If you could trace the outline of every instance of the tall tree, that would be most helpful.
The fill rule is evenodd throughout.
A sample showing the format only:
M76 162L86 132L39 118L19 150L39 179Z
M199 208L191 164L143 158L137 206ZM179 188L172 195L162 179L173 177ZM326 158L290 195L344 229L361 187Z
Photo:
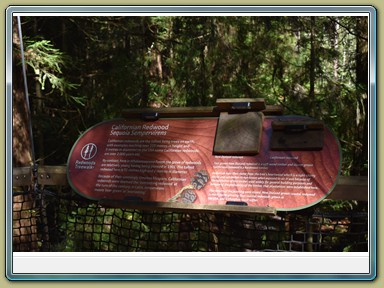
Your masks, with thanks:
M368 149L368 123L369 119L368 106L368 87L369 83L368 66L368 17L356 17L356 32L357 36L356 41L356 82L357 104L358 109L356 110L357 132L361 141L361 145L358 146L355 152L355 163L353 173L358 174L367 174L368 170L367 169Z
M288 113L311 115L329 122L344 143L344 159L357 163L355 156L356 132L350 121L356 122L357 90L365 80L356 74L361 62L355 55L360 55L364 38L356 49L358 35L355 17L325 17L321 16L299 17L224 17L220 16L178 17L118 17L106 16L100 17L38 17L25 24L26 34L32 39L38 36L62 51L66 51L71 57L64 74L70 76L70 81L80 84L69 97L68 90L62 94L47 87L43 92L43 97L34 97L34 123L42 127L47 157L55 146L57 157L49 157L49 163L65 162L72 143L81 131L102 120L120 116L121 110L128 107L190 106L213 105L217 97L264 97L268 103L285 105ZM39 98L45 99L41 111L37 112ZM360 117L368 107L360 104ZM38 87L31 85L34 95L39 93ZM60 142L53 131L60 131ZM358 139L366 134L360 129ZM363 103L363 98L359 97L358 103ZM350 162L344 168L350 170ZM46 119L55 119L51 123Z
M310 84L309 93L309 97L312 99L316 98L315 97L315 86L316 70L315 72L316 66L316 39L315 41L316 35L315 36L316 26L316 20L315 16L311 16L310 19L310 58L309 79Z
M24 89L23 72L21 64L20 41L17 18L13 16L13 72L12 76L13 106L13 158L13 166L29 166L32 164L31 147L31 140L29 132L30 123L28 117L29 113L26 102L26 97Z
M12 21L13 35L12 41L13 45L12 90L12 95L13 105L12 109L13 121L12 125L13 133L13 152L12 156L13 162L13 167L21 167L23 166L32 167L32 156L31 139L29 131L30 123L28 107L27 106L24 85L23 72L23 68L21 64L21 57L20 48L21 44L17 18L13 17ZM32 196L32 184L28 187L19 187L14 192L21 192L21 194L13 197L13 251L38 251L36 218L32 211L35 207L35 202Z

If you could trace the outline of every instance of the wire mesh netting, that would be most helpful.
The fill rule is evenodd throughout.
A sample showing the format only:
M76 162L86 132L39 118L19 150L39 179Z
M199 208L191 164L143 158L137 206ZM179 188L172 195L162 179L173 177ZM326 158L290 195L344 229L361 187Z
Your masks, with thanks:
M368 251L368 222L367 203L354 203L343 201L325 202L310 208L293 212L278 212L276 216L217 213L210 213L158 211L148 211L102 207L98 203L81 197L67 187L58 189L50 186L49 191L44 189L37 194L27 190L13 198L13 251L52 251L59 252L66 251L81 252L95 251L112 252L152 251L165 252L190 251L194 252L203 251L237 252L258 251L311 251L315 252Z

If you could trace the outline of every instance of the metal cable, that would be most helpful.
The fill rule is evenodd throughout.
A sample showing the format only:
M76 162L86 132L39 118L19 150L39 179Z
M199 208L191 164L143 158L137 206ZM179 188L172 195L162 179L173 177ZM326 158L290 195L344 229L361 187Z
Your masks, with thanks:
M18 29L20 41L20 46L22 65L23 75L24 85L25 97L27 108L27 114L29 125L29 134L31 141L31 154L34 171L36 169L37 165L36 163L35 150L33 138L32 118L31 115L29 97L28 87L27 80L26 69L25 58L24 53L23 38L21 27L21 23L20 16L17 16L18 24Z
M37 165L36 160L34 143L33 134L32 120L31 113L29 98L29 94L27 81L26 68L24 52L23 37L22 33L20 16L17 16L18 26L18 30L20 42L20 48L22 64L23 75L26 106L27 106L27 115L29 127L29 133L31 144L31 151L32 163L33 189L32 191L36 194L38 194L39 189L38 188L37 177L38 179L37 170Z

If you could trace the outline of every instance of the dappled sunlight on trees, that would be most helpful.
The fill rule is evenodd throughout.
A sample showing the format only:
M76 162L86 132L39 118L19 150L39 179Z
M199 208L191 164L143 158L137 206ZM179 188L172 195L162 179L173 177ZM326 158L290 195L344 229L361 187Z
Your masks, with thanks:
M322 120L334 131L341 142L343 153L343 174L367 175L368 64L367 57L368 37L366 18L345 16L253 17L198 16L194 17L177 16L129 17L70 17L23 17L23 30L27 45L26 49L29 85L31 99L37 158L47 164L61 164L65 162L70 149L77 137L89 127L103 120L120 117L123 109L139 107L154 107L203 106L214 105L217 98L230 98L253 97L264 98L268 104L283 105L287 114L307 115Z

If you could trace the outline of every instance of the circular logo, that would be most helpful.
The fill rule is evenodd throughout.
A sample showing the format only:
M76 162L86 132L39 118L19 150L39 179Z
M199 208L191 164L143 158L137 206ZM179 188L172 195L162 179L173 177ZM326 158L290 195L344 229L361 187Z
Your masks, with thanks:
M84 145L81 151L81 157L85 160L89 160L93 158L96 155L97 151L97 147L96 145L92 143L87 143L89 144Z

